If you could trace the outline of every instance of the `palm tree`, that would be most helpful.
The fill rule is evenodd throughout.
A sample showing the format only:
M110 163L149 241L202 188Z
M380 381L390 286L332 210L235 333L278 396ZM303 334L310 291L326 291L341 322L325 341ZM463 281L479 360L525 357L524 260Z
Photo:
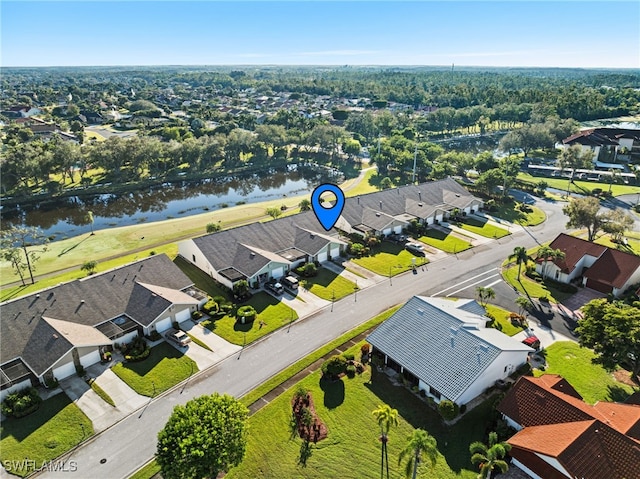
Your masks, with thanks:
M389 470L387 446L388 440L388 434L389 430L392 425L397 426L398 410L392 408L388 405L385 404L380 406L372 412L376 418L381 430L380 438L381 446L381 479L383 478L384 466L386 461L386 473L387 479L389 478Z
M565 258L565 253L558 249L554 249L547 245L543 245L545 246L540 247L537 253L536 252L536 257L543 260L543 279L547 279L547 266L549 261L561 260Z
M94 223L94 215L92 211L87 211L85 215L85 221L89 223L91 227L91 235L94 235L93 227Z
M526 265L528 261L532 259L528 254L526 248L521 246L514 247L514 249L512 254L507 258L510 260L515 260L516 264L518 264L518 281L520 281L521 270L522 264Z
M486 307L488 300L495 298L495 291L490 287L484 287L480 286L476 288L476 293L482 307Z
M498 442L497 432L491 432L489 435L489 442L488 446L481 442L477 441L472 443L469 448L471 455L471 462L474 464L479 464L480 472L477 479L490 479L493 470L498 469L504 474L508 469L508 465L503 459L507 452L511 450L511 445L504 442Z
M405 477L409 479L410 475L414 479L416 479L419 466L422 461L423 452L430 463L432 468L435 466L438 453L436 439L423 429L414 429L412 436L409 438L405 448L400 452L398 465L407 457L407 461L405 465Z

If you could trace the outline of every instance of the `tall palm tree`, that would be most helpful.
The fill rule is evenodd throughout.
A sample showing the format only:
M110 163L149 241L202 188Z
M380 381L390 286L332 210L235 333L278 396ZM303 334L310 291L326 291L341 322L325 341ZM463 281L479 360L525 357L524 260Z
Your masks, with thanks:
M512 254L508 258L510 261L514 259L517 265L518 263L518 281L520 281L521 269L523 264L527 264L528 261L532 259L528 254L526 248L521 246L514 247L514 249Z
M498 469L504 474L508 469L508 465L503 459L507 452L511 450L511 445L504 442L498 442L497 432L491 432L489 435L489 442L488 446L483 443L478 441L474 442L470 445L471 461L474 464L479 464L480 472L477 479L490 479L493 470Z
M482 307L486 307L488 300L495 298L496 294L492 287L484 287L480 286L476 288L476 293Z
M409 479L410 475L414 479L416 479L419 465L422 461L422 456L424 453L432 468L435 466L438 453L436 439L423 429L414 429L412 436L409 438L405 448L400 452L398 465L406 458L408 459L405 465L405 477Z
M547 277L547 270L548 262L551 261L560 260L565 258L565 253L558 249L554 249L547 245L543 245L545 246L540 247L537 253L536 252L536 257L543 260L543 278L546 279Z
M380 440L381 444L381 479L383 478L384 466L386 461L386 473L387 479L389 478L389 470L387 446L388 440L388 433L392 425L397 426L397 421L398 413L397 409L392 408L388 405L385 404L380 406L372 412L376 418L381 430Z

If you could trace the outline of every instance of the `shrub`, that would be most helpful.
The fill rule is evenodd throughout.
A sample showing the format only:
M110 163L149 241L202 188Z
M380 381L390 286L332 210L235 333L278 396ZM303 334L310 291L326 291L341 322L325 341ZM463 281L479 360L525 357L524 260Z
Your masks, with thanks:
M348 252L352 255L357 257L361 257L365 255L366 253L367 248L363 245L359 243L352 243L349 245Z
M459 410L460 414L464 414L466 412L467 408L466 404L464 404L460 406Z
M161 339L162 338L161 334L157 331L153 330L149 335L149 339L152 341L157 341Z
M130 343L125 345L123 349L125 360L133 362L145 360L150 354L150 349L147 343L142 337L138 337Z
M426 391L424 389L420 389L419 393L420 397L425 398L426 396Z
M316 276L317 272L317 268L315 264L313 263L306 263L306 264L297 269L297 270L301 276L306 277L311 277Z
M346 360L349 361L353 361L355 359L355 355L352 353L344 353L343 355Z
M441 400L438 406L438 410L441 416L446 420L451 420L455 418L458 414L458 409L456 404L449 400L445 399Z
M203 313L199 311L196 310L191 313L191 318L194 320L198 320L202 318L203 317Z
M355 376L356 372L356 366L354 365L348 365L346 368L346 374L349 378L353 378Z
M242 324L253 321L257 315L256 310L251 306L247 305L239 308L236 313L236 317L239 319Z
M294 398L297 399L307 398L309 392L310 391L302 386L298 386L295 392L294 393Z
M339 355L335 355L330 358L324 362L321 368L323 375L329 377L336 377L346 372L347 365L347 361L343 356Z
M213 300L210 300L202 306L202 310L207 314L214 314L218 312L219 310L219 303Z
M35 388L29 386L29 388L9 394L1 406L1 410L4 415L7 416L18 418L25 416L37 410L42 400Z

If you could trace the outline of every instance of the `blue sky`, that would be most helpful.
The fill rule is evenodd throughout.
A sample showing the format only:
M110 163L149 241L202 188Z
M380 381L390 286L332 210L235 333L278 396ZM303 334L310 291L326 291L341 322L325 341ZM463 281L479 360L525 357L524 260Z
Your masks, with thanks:
M640 1L610 2L584 1L554 2L493 1L489 2L427 1L394 2L376 1L341 2L299 1L271 2L169 1L2 1L0 5L1 21L1 66L288 64L317 65L457 65L640 68Z

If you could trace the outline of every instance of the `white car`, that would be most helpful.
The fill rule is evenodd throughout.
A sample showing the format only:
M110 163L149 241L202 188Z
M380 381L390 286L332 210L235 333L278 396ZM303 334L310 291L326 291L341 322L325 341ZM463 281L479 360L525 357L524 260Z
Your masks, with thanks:
M171 328L165 334L165 338L170 341L182 347L187 346L191 341L191 339L185 332Z

